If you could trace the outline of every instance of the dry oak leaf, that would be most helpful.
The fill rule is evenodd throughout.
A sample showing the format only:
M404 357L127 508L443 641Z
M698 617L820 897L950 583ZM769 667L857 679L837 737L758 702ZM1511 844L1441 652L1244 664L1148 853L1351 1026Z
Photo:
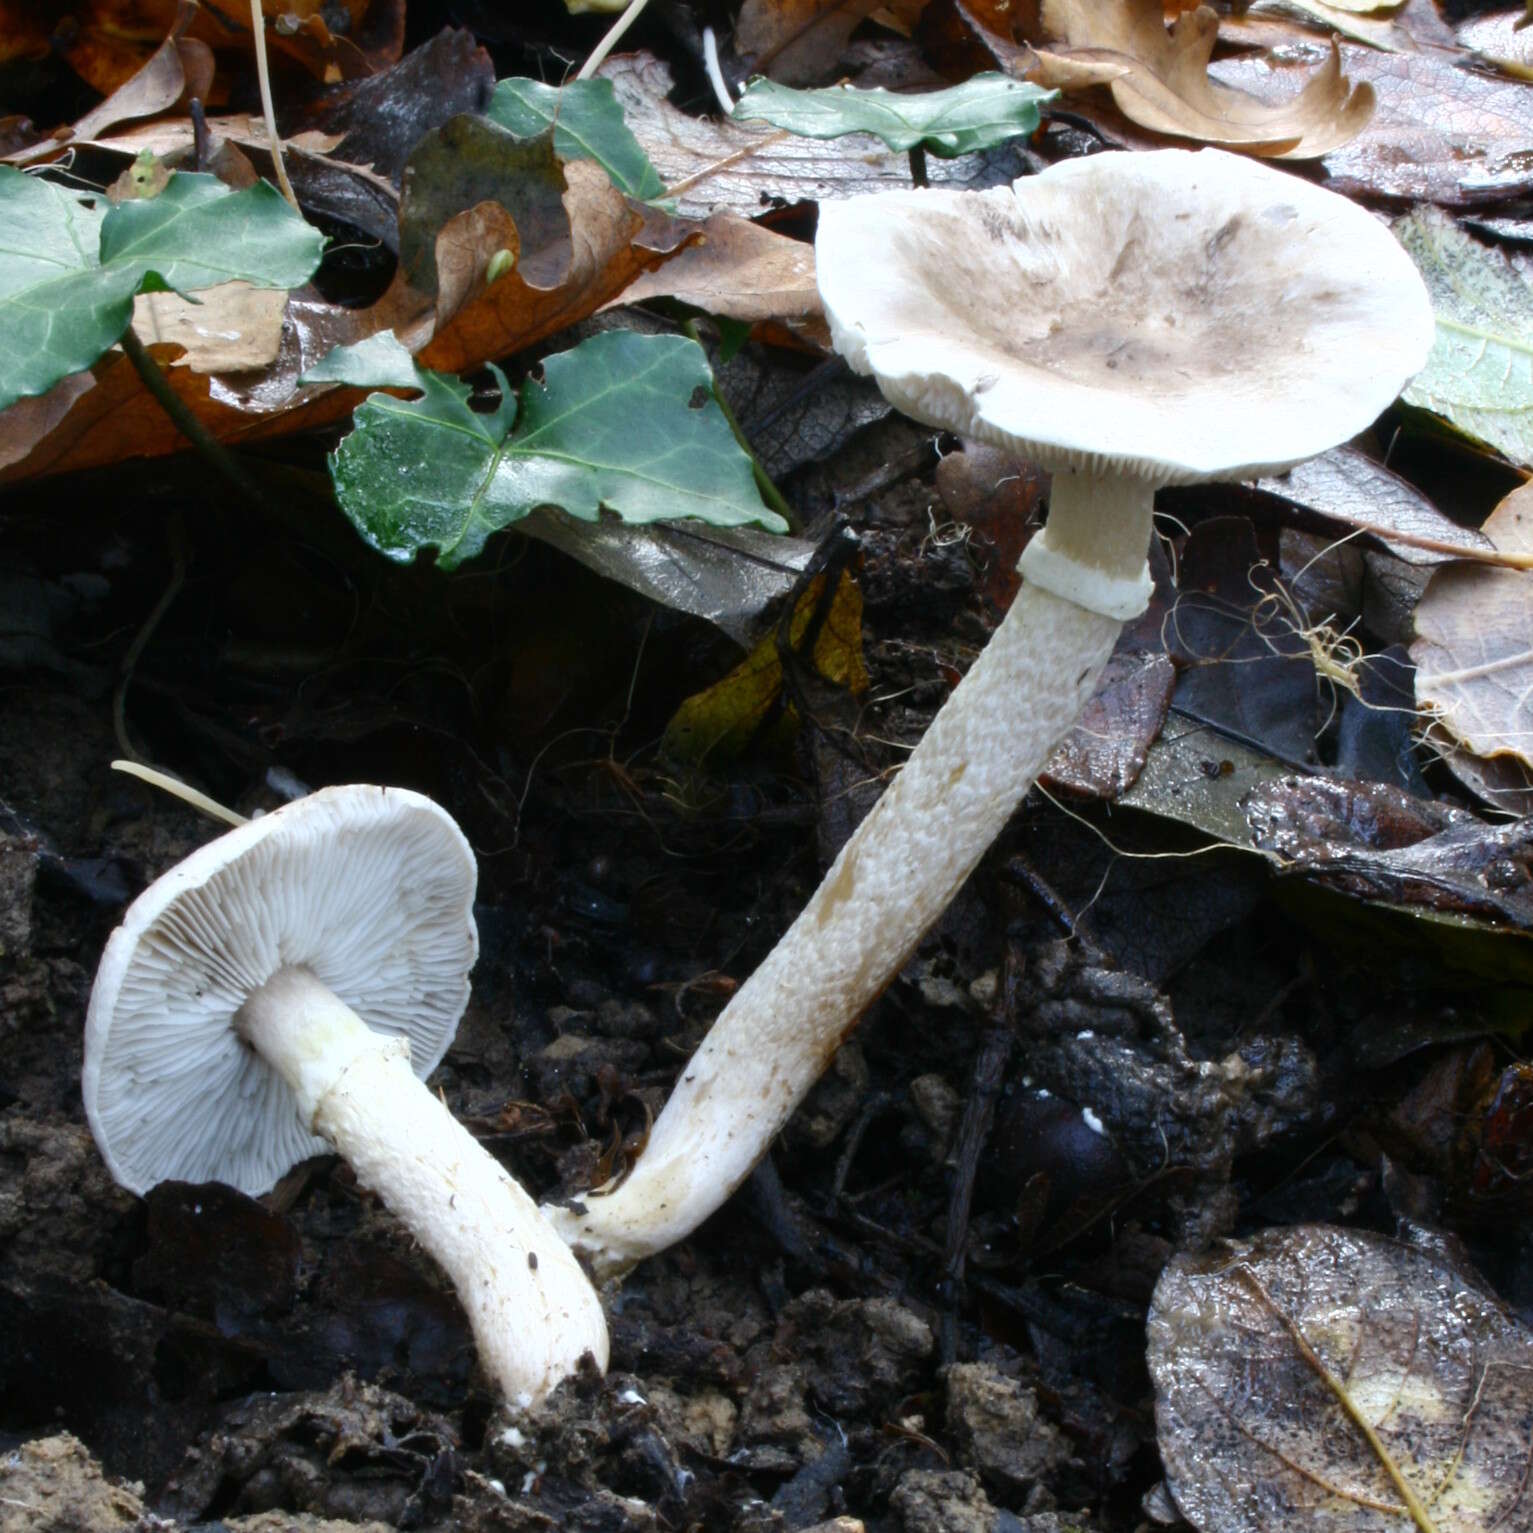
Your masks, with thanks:
M387 317L388 293L380 302L383 324L395 329L423 367L457 373L524 348L586 317L623 292L638 276L669 259L694 236L694 228L643 209L618 192L595 162L578 161L565 165L564 209L568 216L568 235L553 248L531 253L519 245L513 220L496 204L482 204L448 221L436 239L436 255L439 289L428 342L418 324L408 335ZM487 284L489 263L502 248L519 257L509 271Z
M723 211L704 222L700 239L664 266L640 276L615 302L629 304L664 297L676 298L711 314L750 323L773 319L799 319L822 313L816 282L813 247Z
M1321 157L1355 137L1369 121L1375 103L1371 87L1354 86L1341 73L1339 52L1333 44L1330 58L1310 77L1296 98L1272 105L1209 79L1208 68L1220 27L1217 14L1204 5L1177 18L1169 30L1163 25L1161 0L1044 0L1044 30L1068 44L1068 52L1040 52L1029 76L1035 83L1079 89L1080 66L1124 66L1124 72L1107 82L1116 106L1132 121L1152 131L1275 158L1306 159Z
M1342 66L1345 74L1373 91L1377 105L1373 116L1356 138L1327 152L1321 166L1326 186L1346 196L1431 203L1458 208L1506 202L1533 193L1533 157L1530 153L1530 91L1528 83L1460 66L1462 56L1438 45L1394 54L1342 43ZM1289 48L1280 54L1247 54L1221 59L1213 68L1220 83L1269 101L1292 90L1295 78L1307 74L1316 49Z
M162 44L132 76L72 126L6 158L19 165L57 156L74 143L91 141L120 123L157 116L184 100L208 98L215 70L212 50L203 42L187 38L186 33L197 14L197 7L188 0L181 0L172 28Z
M1313 1225L1268 1231L1227 1251L1173 1259L1158 1281L1148 1320L1148 1363L1155 1386L1158 1438L1170 1488L1183 1515L1205 1533L1512 1533L1533 1526L1533 1336L1469 1275L1438 1254L1365 1232Z
M1417 637L1409 652L1416 665L1415 690L1418 707L1430 713L1435 728L1478 757L1512 757L1525 769L1533 766L1533 572L1454 563L1435 572L1414 613ZM1503 551L1533 554L1533 485L1526 485L1503 499L1481 529Z

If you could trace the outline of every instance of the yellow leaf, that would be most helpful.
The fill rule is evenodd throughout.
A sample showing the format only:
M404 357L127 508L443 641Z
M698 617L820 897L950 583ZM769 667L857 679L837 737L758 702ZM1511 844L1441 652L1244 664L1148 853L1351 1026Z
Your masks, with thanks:
M726 760L742 752L769 723L782 691L782 672L775 630L760 641L748 656L724 678L683 702L667 726L661 748L671 758L696 764L706 760ZM850 576L843 573L809 657L819 675L858 696L870 685L861 651L862 600L860 590ZM825 576L812 580L795 605L790 631L794 648L799 649L819 606ZM781 710L788 727L796 727L796 712L789 703Z

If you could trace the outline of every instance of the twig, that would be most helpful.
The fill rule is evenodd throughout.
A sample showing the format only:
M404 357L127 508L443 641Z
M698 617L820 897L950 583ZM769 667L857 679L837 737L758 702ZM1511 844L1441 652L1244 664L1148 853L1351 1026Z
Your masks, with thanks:
M120 344L145 386L182 434L212 466L256 507L264 511L270 509L260 488L229 451L207 429L180 397L161 368L149 353L130 326L120 338Z
M584 80L592 77L647 4L649 0L631 0L627 7L597 45L576 76L576 80ZM260 0L252 0L253 5Z
M661 195L665 201L678 198L712 177L790 137L789 130L782 129L774 132L705 166L693 174L667 187Z
M265 21L261 0L250 0L250 6L255 56L260 97L275 171L279 187L283 195L301 218L302 213L285 169L280 137L278 133L271 90L265 36Z

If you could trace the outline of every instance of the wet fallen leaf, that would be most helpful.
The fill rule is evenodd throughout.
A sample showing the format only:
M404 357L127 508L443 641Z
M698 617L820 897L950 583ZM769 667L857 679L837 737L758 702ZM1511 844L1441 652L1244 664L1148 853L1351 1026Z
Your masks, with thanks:
M1533 1446L1533 1339L1474 1278L1439 1255L1365 1232L1304 1225L1264 1233L1227 1251L1175 1258L1157 1283L1148 1323L1148 1361L1156 1389L1158 1437L1169 1484L1180 1510L1203 1533L1269 1533L1282 1527L1329 1533L1485 1533L1525 1526L1533 1514L1533 1488L1526 1469Z
M717 683L682 702L666 727L661 750L673 759L693 764L726 762L748 747L768 721L782 693L782 666L776 631L763 637L745 659ZM866 691L869 681L861 652L862 600L860 589L848 574L842 574L809 655L816 673L856 696ZM821 602L826 576L816 575L797 600L790 627L790 640L797 647L804 641ZM791 706L784 710L786 728L796 727L796 715Z
M1318 777L1289 777L1254 788L1243 802L1252 840L1259 849L1277 855L1291 872L1303 875L1310 883L1366 900L1475 919L1518 932L1533 932L1533 877L1528 870L1533 828L1523 821L1491 826L1464 811L1448 809L1389 785Z
M1334 7L1321 0L1258 0L1241 14L1221 14L1219 32L1221 45L1286 52L1295 48L1311 52L1326 39L1316 36L1315 27L1388 52L1414 47L1410 36L1385 10L1370 14Z
M1060 49L1041 52L1030 77L1040 84L1079 89L1070 71L1082 65L1129 66L1108 85L1117 108L1133 122L1157 132L1278 158L1316 159L1354 138L1374 111L1373 91L1367 85L1354 85L1342 74L1339 49L1308 78L1296 96L1273 105L1210 79L1208 67L1218 35L1218 14L1204 6L1179 16L1168 31L1159 0L1044 0L1043 21L1046 31L1068 45L1059 68Z
M561 163L550 131L527 140L482 117L460 116L421 141L406 168L400 211L401 268L390 291L359 322L359 335L391 328L433 370L457 373L514 352L593 313L624 290L642 272L661 263L693 236L693 230L625 198L593 159Z
M43 393L66 376L90 366L128 328L137 291L169 288L183 293L238 278L269 287L288 289L304 283L319 263L322 243L318 233L298 218L269 184L234 193L211 176L178 174L157 198L124 202L104 211L99 201L0 166L0 211L15 242L0 260L0 405Z
M788 592L816 550L813 542L747 527L721 528L695 523L662 523L640 526L604 519L595 523L578 522L553 508L541 508L519 523L519 529L653 601L711 622L743 646L750 646L759 636L764 611Z
M1113 800L1130 787L1142 771L1150 744L1161 732L1176 679L1173 664L1164 653L1118 651L1110 659L1097 688L1074 727L1052 754L1039 778L1045 786L1087 798Z
M1533 573L1457 564L1436 571L1414 614L1417 637L1410 650L1417 667L1415 687L1418 706L1430 715L1436 733L1447 738L1456 750L1448 757L1451 768L1460 752L1505 763L1517 776L1499 772L1496 787L1515 789L1533 767ZM1526 486L1504 499L1486 522L1483 531L1500 548L1533 554L1533 486Z
M253 374L203 375L175 365L177 347L152 348L172 388L194 416L221 442L239 444L274 439L295 430L320 428L346 416L357 401L356 392L344 389L298 391L297 380L301 367L317 360L335 345L357 338L355 313L290 296L281 355L276 365ZM156 400L148 394L128 358L114 348L87 373L71 375L41 399L50 405L61 391L70 391L74 403L51 426L26 452L0 471L0 483L11 484L51 475L188 450L187 441Z
M479 414L469 408L469 387L453 377L421 369L392 335L377 335L358 347L337 350L307 376L309 380L419 390L413 401L375 392L356 411L355 426L331 458L331 472L340 506L370 545L405 563L429 545L447 570L480 552L489 536L540 506L555 505L584 520L596 520L603 508L635 523L692 517L723 527L753 523L782 532L787 525L759 501L749 462L708 393L712 378L700 347L681 337L607 331L544 361L542 382L528 381L517 396L495 368L503 398L494 413Z
M763 121L805 138L832 139L855 133L872 134L892 150L909 150L919 146L945 158L989 148L1016 136L1033 134L1039 123L1039 107L1056 94L997 73L982 73L948 89L913 94L840 85L817 90L795 90L769 80L754 80L737 102L731 116L740 121Z
M1284 599L1273 568L1261 553L1251 523L1240 517L1217 517L1199 523L1186 541L1180 562L1178 594L1161 627L1164 646L1181 671L1175 696L1177 710L1297 766L1313 760L1320 716L1314 658L1298 615Z
M1344 75L1373 91L1377 109L1354 139L1326 153L1321 167L1327 186L1347 196L1430 202L1459 209L1527 195L1533 188L1533 154L1529 153L1527 84L1460 67L1454 52L1437 47L1390 53L1343 43L1340 50ZM1288 97L1326 47L1317 40L1308 47L1221 59L1211 71L1219 81L1267 101Z
M257 288L238 281L203 290L195 302L172 293L141 293L134 301L133 331L142 342L173 344L183 349L177 363L200 373L243 371L266 367L277 359L280 352L287 301L286 291Z
M1526 263L1516 263L1461 231L1447 214L1424 206L1397 222L1394 231L1417 265L1430 292L1437 321L1437 338L1426 365L1404 392L1405 401L1442 415L1465 433L1493 447L1515 462L1533 468L1533 275Z
M609 79L576 79L558 88L525 78L510 78L499 81L484 115L520 138L534 138L552 129L554 153L562 160L593 159L604 168L614 187L641 200L652 200L664 194L664 184L625 121Z
M1526 14L1521 19L1514 11L1504 10L1488 15L1478 15L1465 20L1457 29L1457 41L1486 63L1524 81L1533 79L1533 29L1527 25Z
M0 412L0 470L25 458L39 441L46 437L63 421L78 399L94 387L91 373L81 372L69 376L43 395L17 401Z
M642 274L613 302L640 303L659 297L672 297L718 316L749 322L775 318L798 319L822 312L815 280L813 247L727 212L714 215L702 227L701 238L658 269Z

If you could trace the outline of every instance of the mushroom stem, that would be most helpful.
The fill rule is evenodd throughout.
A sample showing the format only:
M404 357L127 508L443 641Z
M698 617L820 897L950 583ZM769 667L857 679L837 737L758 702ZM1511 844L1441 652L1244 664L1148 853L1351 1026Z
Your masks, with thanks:
M970 671L937 716L894 782L843 849L802 914L725 1008L679 1080L629 1178L608 1194L590 1194L569 1208L545 1207L544 1212L601 1276L619 1272L684 1237L723 1203L744 1180L862 1014L903 965L996 837L1089 697L1116 641L1122 621L1027 583ZM1082 495L1093 483L1065 489L1063 521L1080 520L1080 531L1061 539L1071 560L1095 545L1115 581L1130 580L1129 536L1098 528ZM1137 549L1131 566L1144 567L1152 488L1138 486Z
M304 1123L334 1146L364 1185L373 1189L449 1276L468 1315L484 1366L511 1403L526 1406L538 1401L590 1351L604 1370L608 1354L607 1333L598 1298L584 1272L524 1191L412 1073L407 1039L377 1034L308 969L282 968L247 998L236 1019L241 1036L292 1086Z

